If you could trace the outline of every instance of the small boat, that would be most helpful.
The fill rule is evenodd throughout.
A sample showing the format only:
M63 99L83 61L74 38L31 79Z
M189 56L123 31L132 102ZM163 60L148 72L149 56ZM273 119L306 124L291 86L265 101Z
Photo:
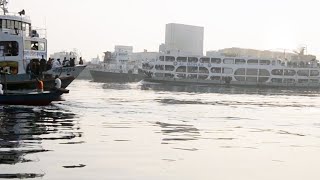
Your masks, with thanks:
M2 95L0 95L0 104L3 105L17 105L36 106L44 106L49 105L52 101L56 101L59 100L60 96L65 93L69 93L69 90L63 89L56 89L58 90L39 92L31 92L25 93L27 92L8 92Z

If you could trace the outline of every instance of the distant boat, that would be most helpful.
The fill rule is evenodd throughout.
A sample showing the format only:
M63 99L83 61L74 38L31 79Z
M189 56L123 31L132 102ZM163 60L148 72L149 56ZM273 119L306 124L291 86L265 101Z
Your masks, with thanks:
M6 93L2 95L0 95L0 104L3 105L17 105L36 106L46 106L50 104L51 102L59 100L60 96L65 93L69 93L69 90L61 89L58 90L41 92L31 92L27 93L23 92L16 92Z

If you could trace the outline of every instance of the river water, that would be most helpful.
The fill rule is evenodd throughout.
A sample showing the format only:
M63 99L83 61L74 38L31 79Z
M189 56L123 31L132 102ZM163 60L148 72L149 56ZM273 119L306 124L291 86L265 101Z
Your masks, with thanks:
M0 178L70 179L160 180L193 180L197 179L206 180L261 180L282 179L299 180L303 179L320 180L320 91L311 90L265 89L237 87L173 86L140 83L124 84L110 84L96 83L84 80L76 80L69 88L71 93L63 96L64 101L55 103L47 107L34 107L12 106L0 108Z

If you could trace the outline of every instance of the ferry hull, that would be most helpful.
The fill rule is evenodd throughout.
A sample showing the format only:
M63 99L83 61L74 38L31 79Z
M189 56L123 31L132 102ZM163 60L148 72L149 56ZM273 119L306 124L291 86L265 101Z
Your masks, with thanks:
M130 82L138 82L142 80L144 76L141 74L120 73L110 72L94 70L90 70L90 73L93 79L93 81L98 82L117 82L121 83Z

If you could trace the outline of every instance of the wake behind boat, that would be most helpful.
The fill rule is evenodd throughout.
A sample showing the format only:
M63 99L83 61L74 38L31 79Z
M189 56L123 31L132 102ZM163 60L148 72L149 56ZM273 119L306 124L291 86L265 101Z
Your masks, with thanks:
M54 78L57 74L62 81L62 87L65 88L83 71L86 66L82 65L77 65L65 67L53 67L51 61L47 61L47 48L46 29L34 28L29 17L25 16L25 10L20 11L18 14L8 13L6 6L8 1L0 0L0 9L3 13L0 17L0 69L4 69L11 74L7 76L7 85L9 90L22 89L35 89L36 78L40 78L47 83L45 83L45 89L49 89L54 86L50 86L54 83Z

